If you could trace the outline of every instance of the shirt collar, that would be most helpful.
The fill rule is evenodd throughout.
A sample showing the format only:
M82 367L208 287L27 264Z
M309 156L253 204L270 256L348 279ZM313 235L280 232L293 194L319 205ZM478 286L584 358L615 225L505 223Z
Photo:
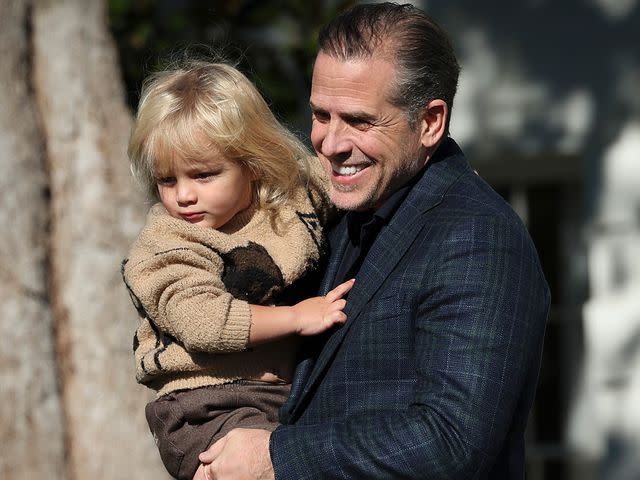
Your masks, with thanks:
M354 244L358 244L364 233L363 229L370 229L374 228L379 229L390 221L393 215L399 207L415 184L424 172L424 167L408 182L389 196L378 209L361 212L357 211L351 211L347 213L347 223L349 236Z

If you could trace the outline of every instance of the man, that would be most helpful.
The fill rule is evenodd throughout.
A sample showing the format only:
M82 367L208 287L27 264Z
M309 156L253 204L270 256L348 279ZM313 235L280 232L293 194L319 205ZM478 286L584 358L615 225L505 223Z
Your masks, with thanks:
M331 201L348 212L331 235L332 256L324 279L323 292L354 274L356 281L346 303L347 324L331 333L316 356L312 350L297 369L290 398L282 411L282 426L271 433L255 430L234 430L201 456L208 478L347 479L404 478L457 479L512 479L524 477L524 432L537 381L549 294L534 247L522 223L504 201L474 173L456 143L448 137L448 123L460 69L446 35L426 14L410 5L385 4L359 5L334 20L321 31L311 90L312 143L331 180Z

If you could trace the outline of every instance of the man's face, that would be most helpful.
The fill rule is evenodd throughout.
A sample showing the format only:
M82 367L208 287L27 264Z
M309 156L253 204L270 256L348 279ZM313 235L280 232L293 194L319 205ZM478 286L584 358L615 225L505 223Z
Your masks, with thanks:
M388 102L390 89L395 79L395 67L389 61L376 58L342 61L320 52L314 65L310 102L312 113L311 141L331 181L330 199L338 208L361 211L379 207L384 200L417 173L426 161L426 154L421 142L420 127L411 128L404 112Z

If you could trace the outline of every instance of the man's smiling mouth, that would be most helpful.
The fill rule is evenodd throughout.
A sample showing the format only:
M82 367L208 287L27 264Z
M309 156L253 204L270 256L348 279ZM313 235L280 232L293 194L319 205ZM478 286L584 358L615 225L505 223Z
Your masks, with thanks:
M351 176L361 171L368 166L367 164L353 165L348 166L340 165L336 165L332 163L331 165L334 173L343 176Z

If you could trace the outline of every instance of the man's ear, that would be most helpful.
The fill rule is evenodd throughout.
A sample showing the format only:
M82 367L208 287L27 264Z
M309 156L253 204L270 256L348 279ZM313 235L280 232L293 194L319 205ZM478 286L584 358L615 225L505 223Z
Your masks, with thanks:
M440 99L434 99L423 109L420 121L421 135L421 142L424 147L431 148L439 144L440 140L445 136L446 128L446 123L449 113L447 103Z

